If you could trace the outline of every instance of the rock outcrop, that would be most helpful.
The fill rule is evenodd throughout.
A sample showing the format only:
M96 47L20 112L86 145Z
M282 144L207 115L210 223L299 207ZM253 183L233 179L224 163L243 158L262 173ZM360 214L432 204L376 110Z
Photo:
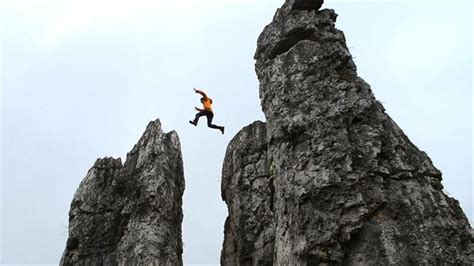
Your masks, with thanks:
M458 202L443 193L440 172L425 153L417 148L386 113L382 105L375 98L368 84L357 75L356 68L346 44L344 34L335 27L337 13L328 9L318 10L323 1L287 0L259 37L256 55L256 71L260 84L261 105L267 121L250 125L237 134L228 147L223 168L222 193L229 210L221 259L223 265L334 265L474 265L474 243L470 226Z
M76 192L72 201L69 214L69 237L60 265L182 265L182 249L181 226L183 215L181 206L185 183L180 143L176 132L164 133L158 120L149 123L141 139L127 155L126 161L123 166L120 159L106 158L98 159L89 171Z
M225 230L224 243L221 258L221 265L250 265L252 261L259 265L272 265L274 236L273 215L273 182L271 172L268 166L266 135L266 128L263 122L258 121L244 128L233 138L228 147L225 157L223 170L222 189L222 197L228 206L229 215L225 223Z

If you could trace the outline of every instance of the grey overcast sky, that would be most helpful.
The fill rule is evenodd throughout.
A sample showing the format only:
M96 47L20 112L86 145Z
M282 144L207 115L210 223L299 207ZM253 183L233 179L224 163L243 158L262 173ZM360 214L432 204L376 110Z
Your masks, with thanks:
M1 261L5 264L57 264L66 242L69 204L81 180L98 157L110 156L123 158L138 140L150 120L160 118L166 131L177 130L181 140L185 169L186 183L183 229L185 264L218 264L223 237L223 226L227 211L220 197L220 174L226 146L232 137L245 125L264 118L260 108L253 56L257 37L284 0L183 0L179 1L133 0L3 0L1 9L2 41L2 221ZM348 45L358 67L358 74L368 82L391 116L419 148L426 151L443 174L445 190L459 201L467 216L473 220L472 146L472 1L326 1L324 7L335 9L338 14L337 27L345 32ZM198 97L192 92L192 87L203 87L214 100L215 122L227 126L224 136L201 125L195 129L186 122L194 115L193 107L199 104Z

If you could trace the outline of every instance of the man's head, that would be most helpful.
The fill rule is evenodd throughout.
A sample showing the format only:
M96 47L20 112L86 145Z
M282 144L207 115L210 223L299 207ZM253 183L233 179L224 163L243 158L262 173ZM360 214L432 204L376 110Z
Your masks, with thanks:
M203 96L200 100L202 104L203 102L204 104L205 99Z

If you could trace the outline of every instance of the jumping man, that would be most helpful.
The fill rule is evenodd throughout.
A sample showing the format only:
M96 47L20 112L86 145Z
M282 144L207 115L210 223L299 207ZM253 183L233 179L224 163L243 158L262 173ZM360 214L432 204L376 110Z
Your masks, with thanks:
M202 109L195 107L195 108L198 112L195 117L194 121L189 121L192 125L197 126L199 118L202 116L206 116L207 118L207 124L209 128L219 129L222 133L223 135L224 133L224 128L223 126L219 126L212 124L212 120L214 115L212 109L212 105L213 101L202 91L194 88L194 91L202 96L200 100L203 105L204 109Z

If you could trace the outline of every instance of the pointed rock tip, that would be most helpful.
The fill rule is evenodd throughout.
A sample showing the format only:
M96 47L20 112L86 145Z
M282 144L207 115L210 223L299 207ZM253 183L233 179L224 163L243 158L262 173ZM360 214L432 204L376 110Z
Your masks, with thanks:
M93 168L98 168L102 169L107 168L107 169L114 168L120 168L123 166L122 163L121 158L118 158L116 159L112 157L104 157L102 158L98 158L95 163L94 162Z
M287 3L290 4L291 8L291 10L319 10L322 6L324 1L322 0L287 0Z
M158 130L158 131L162 130L162 126L161 122L159 118L155 119L154 121L150 121L148 125L147 126L146 131Z
M145 131L157 131L161 133L163 133L169 136L174 136L178 137L177 131L173 130L169 132L164 132L163 127L162 129L162 124L159 118L156 118L158 119L149 122Z
M144 133L143 134L138 144L139 147L143 141L147 139L153 138L158 136L162 136L169 140L173 142L173 144L178 145L179 147L180 143L179 136L175 130L173 130L169 132L164 132L162 125L159 118L157 119L149 122Z
M175 146L179 146L180 148L180 139L178 133L174 130L171 131L167 133L166 134L169 139L173 144Z

